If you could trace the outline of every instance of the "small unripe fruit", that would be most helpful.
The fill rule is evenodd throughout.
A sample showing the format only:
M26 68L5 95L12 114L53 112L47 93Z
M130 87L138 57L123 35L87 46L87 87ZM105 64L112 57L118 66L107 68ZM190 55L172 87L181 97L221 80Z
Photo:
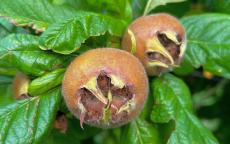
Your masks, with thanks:
M68 126L68 122L67 118L64 113L60 112L58 112L56 118L54 122L54 128L59 130L60 133L66 133Z
M13 87L13 92L14 98L18 100L27 98L29 97L28 92L28 86L30 81L28 77L22 73L18 72L15 77L14 79L12 89Z
M182 58L185 51L186 43L186 38L185 31L183 27L179 21L174 17L167 14L162 13L153 15L144 16L137 19L129 26L123 38L122 44L122 48L132 53L139 58L145 67L147 72L150 76L154 75L158 75L163 72L167 71L180 64Z
M83 122L96 127L103 128L110 128L122 125L128 122L138 115L143 106L148 94L148 79L143 66L136 57L125 51L109 48L101 48L88 51L78 57L70 64L65 73L62 88L65 101L69 109L76 117L80 119L81 128L83 123Z

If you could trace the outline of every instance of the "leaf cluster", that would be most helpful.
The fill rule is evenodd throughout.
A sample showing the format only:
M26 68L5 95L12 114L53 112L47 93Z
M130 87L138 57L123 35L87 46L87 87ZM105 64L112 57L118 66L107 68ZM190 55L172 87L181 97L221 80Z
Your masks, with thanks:
M106 144L207 144L229 143L230 138L229 124L230 116L228 109L229 102L230 56L230 4L229 0L134 0L0 0L0 144L29 144L34 143L57 144L71 143L81 144L85 143ZM153 14L158 12L166 12L176 16L185 27L187 35L187 50L181 65L169 74L164 74L158 77L150 77L150 94L142 112L138 117L128 124L120 128L105 130L85 126L83 131L80 127L79 122L72 116L64 104L61 92L61 84L64 72L71 60L89 49L101 47L109 47L120 48L120 41L126 28L134 19L144 15ZM17 72L21 72L30 78L28 89L31 99L14 100L12 90L12 82ZM64 134L54 127L54 122L59 113L64 114L67 119L68 127Z

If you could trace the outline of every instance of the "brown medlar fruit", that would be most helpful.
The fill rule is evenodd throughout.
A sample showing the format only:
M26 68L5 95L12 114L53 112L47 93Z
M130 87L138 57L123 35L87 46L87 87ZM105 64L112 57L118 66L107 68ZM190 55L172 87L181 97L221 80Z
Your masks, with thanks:
M101 128L110 128L122 125L128 122L138 115L143 106L148 94L148 79L144 68L137 58L125 51L109 48L101 48L88 51L75 59L68 67L65 73L62 88L65 101L69 109L76 117L80 119L81 128L83 123L86 123L93 126Z
M13 92L14 98L18 100L27 98L29 97L28 92L28 88L30 80L26 75L20 72L18 72L15 77L13 81L13 84L12 89L13 87Z
M163 72L167 71L180 64L182 58L185 51L186 45L186 36L185 31L181 23L174 17L168 14L162 13L153 15L144 16L137 19L128 27L127 31L124 36L122 42L122 48L132 53L139 58L145 67L147 72L150 76L154 75L158 75Z

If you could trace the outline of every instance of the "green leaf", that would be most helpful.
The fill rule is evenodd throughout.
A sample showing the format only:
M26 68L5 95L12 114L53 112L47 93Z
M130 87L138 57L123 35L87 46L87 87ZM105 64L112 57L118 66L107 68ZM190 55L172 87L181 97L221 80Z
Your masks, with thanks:
M6 20L0 17L0 39L4 38L6 36L12 32L7 28L11 25L9 23L5 23L6 21Z
M182 2L186 0L148 0L148 1L145 7L143 15L146 15L152 10L158 6L162 5L166 5L167 3L171 3Z
M8 18L15 23L21 26L29 25L36 29L41 31L45 30L48 26L49 24L54 23L61 20L69 18L74 16L76 12L77 11L72 8L68 8L64 6L60 6L52 4L47 0L1 0L0 3L0 16L3 16Z
M0 94L1 92L0 97L0 109L1 109L6 105L15 101L12 93L12 85L10 84L0 84Z
M171 120L175 120L175 129L168 140L167 144L205 144L216 144L218 143L209 130L203 126L203 124L193 115L192 106L192 102L190 97L190 93L185 83L181 80L170 74L166 74L156 79L152 84L154 94L155 102L151 116L152 121L159 123L165 123Z
M8 34L10 34L10 31L4 27L4 26L1 24L1 21L0 21L0 39L4 38L5 36L7 36ZM1 20L1 19L0 19Z
M42 75L47 72L51 71L59 67L63 67L63 65L65 65L67 57L61 57L60 55L51 53L47 51L42 51L39 47L38 41L38 37L30 35L16 34L12 34L5 38L0 41L0 67L5 68L16 68L26 74L28 74L38 76Z
M111 16L118 17L116 18L122 19L129 22L132 20L132 12L131 7L129 1L130 0L86 0L91 7L98 9L97 11L103 13L107 14L107 13ZM98 11L99 9L101 11Z
M17 69L13 68L2 68L1 66L0 71L0 75L5 75L12 76L16 75L17 71Z
M72 7L78 10L88 11L92 12L99 13L111 16L116 18L119 19L126 20L124 21L130 22L132 19L132 11L131 6L129 2L129 0L50 0L54 3L60 5L66 5L70 7Z
M146 15L149 13L161 13L159 12L169 13L177 17L182 17L190 9L192 1L181 0L175 1L177 0L156 0L150 1L152 0L131 0L132 9L133 11L133 15L134 19L135 19L143 15L143 14ZM153 1L154 6L151 10L151 5ZM148 13L144 14L144 11L149 11ZM179 3L174 3L176 2L181 2ZM167 2L167 6L166 4Z
M214 2L213 6L214 6L215 11L220 12L227 13L225 14L230 14L230 7L229 9L230 5L230 1L228 0L222 1L224 0L213 0Z
M45 144L82 144L79 142L81 141L75 138L76 137L75 133L71 134L72 133L60 133L58 130L54 129L53 129L51 133L52 134L47 135L49 136L47 137L40 143Z
M29 84L28 90L29 94L31 94L35 96L36 95L38 95L48 91L49 90L59 85L60 84L61 84L65 69L58 69L56 70L55 70L42 76L35 79Z
M201 1L206 3L204 4L209 7L208 8L212 11L214 11L220 13L220 12L223 13L230 14L230 7L229 9L230 5L230 1L228 0L205 0Z
M230 78L230 64L228 63L230 60L230 16L222 14L203 14L205 15L200 15L187 17L182 19L182 22L186 28L188 40L188 44L183 63L181 67L176 71L183 74L188 73L192 71L192 68L198 68L202 66L205 70L210 72L216 75L225 77L226 78Z
M1 75L0 76L0 85L9 84L11 84L12 80L12 77Z
M0 75L0 110L4 105L14 102L13 94L12 91L12 87L11 82L12 84L12 77L6 76L4 76Z
M57 111L61 96L60 91L60 89L55 89L43 95L36 97L31 98L16 102L5 107L0 109L0 143L9 144L15 143L20 144L38 143L41 139L48 131L52 126L52 123L56 115L56 111Z
M131 3L133 14L134 19L139 17L142 16L146 5L148 1L149 0L131 0Z
M150 115L149 114L151 113L153 104L154 104L154 98L153 100L152 90L150 89L149 95L146 101L142 111L141 112L139 117L145 119L149 120L150 119Z
M84 129L83 130L80 126L80 121L78 119L74 118L70 119L68 119L68 122L69 126L67 130L67 133L71 135L76 139L81 140L87 139L93 136L94 136L102 131L102 129L101 129L87 125L84 125Z
M193 94L192 98L193 100L193 105L195 109L198 109L202 107L212 106L213 105L220 100L223 95L224 91L224 87L228 84L228 80L225 79L223 80L218 83L213 87L209 87Z
M123 21L119 20L106 16L92 13L88 13L86 16L85 12L82 16L80 13L77 17L66 20L55 24L49 27L42 35L40 39L41 45L43 45L43 49L51 49L55 52L63 54L69 54L80 48L81 44L82 43L88 38L92 36L97 36L105 34L105 32L109 32L111 35L120 36L122 35L126 27L126 25Z
M167 5L162 5L158 6L152 10L151 11L150 13L153 14L160 13L164 12L162 13L168 13L178 18L185 16L183 15L188 15L190 14L191 16L191 13L188 12L193 12L194 14L194 10L191 7L191 6L193 3L193 1L187 0L187 1L185 0L185 1L177 3L167 3Z
M120 138L121 132L121 128L114 128L112 129L104 130L99 133L95 136L93 137L94 143L95 144L118 144L118 143L120 144Z
M133 120L130 124L126 125L123 131L122 130L121 139L121 144L155 144L159 144L159 139L158 133L156 127L152 124L148 122L143 119L139 118L136 118L138 119Z
M5 19L1 17L0 18L0 40L8 35L12 33L25 33L27 32L23 29L19 27L17 27L10 23Z

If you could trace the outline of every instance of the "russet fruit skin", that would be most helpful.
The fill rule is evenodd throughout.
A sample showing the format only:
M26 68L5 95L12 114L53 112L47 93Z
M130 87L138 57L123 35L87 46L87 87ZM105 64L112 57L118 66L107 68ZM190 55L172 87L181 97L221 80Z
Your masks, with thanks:
M65 73L62 88L65 101L69 109L80 121L82 127L83 122L96 127L103 128L111 128L120 126L128 122L138 115L141 110L148 95L148 79L144 68L137 58L125 51L111 48L100 48L98 49L90 50L76 58L68 67Z
M185 31L183 27L179 21L174 17L168 14L163 13L159 13L154 15L144 16L137 19L128 27L127 31L124 36L122 42L122 47L123 49L132 53L137 57L138 57L145 67L147 72L149 76L158 75L163 72L165 72L180 64L182 58L184 54L186 46L186 36Z
M15 77L14 79L12 89L13 87L13 92L14 98L18 100L27 98L29 97L28 92L28 86L30 81L28 77L24 74L20 72L18 72Z

